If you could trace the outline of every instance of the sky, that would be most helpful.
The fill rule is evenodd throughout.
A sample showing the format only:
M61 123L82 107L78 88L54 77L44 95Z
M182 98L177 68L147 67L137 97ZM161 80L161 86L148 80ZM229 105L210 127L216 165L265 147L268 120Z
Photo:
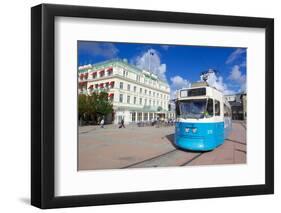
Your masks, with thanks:
M98 63L106 60L119 58L127 60L131 64L141 69L145 69L149 70L160 78L168 82L171 88L171 94L173 97L176 90L185 87L189 87L191 83L199 81L201 73L210 69L215 69L218 73L210 75L207 81L211 86L213 86L227 94L234 94L244 92L246 92L246 60L247 48L232 47L220 47L198 46L177 45L157 44L116 43L108 42L78 41L78 66Z

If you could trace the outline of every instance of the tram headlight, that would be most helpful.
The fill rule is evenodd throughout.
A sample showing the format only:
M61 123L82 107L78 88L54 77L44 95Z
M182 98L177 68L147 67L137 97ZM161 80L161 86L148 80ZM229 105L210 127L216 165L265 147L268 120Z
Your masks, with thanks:
M197 128L193 128L192 131L194 133L198 132L197 131Z
M190 130L190 128L185 128L185 132L187 132L187 134Z

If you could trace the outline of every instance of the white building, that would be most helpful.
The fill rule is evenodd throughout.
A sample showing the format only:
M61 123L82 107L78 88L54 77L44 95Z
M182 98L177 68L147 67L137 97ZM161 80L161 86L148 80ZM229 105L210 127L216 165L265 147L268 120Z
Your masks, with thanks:
M141 70L136 67L129 64L125 61L115 59L113 60L105 61L97 64L81 66L78 69L78 80L79 84L78 91L79 94L83 93L89 95L93 92L104 90L109 94L109 98L112 102L114 111L113 116L113 123L117 124L123 119L126 124L133 122L148 121L159 119L165 119L174 118L174 112L169 111L170 89L169 85L164 81L160 79L155 75L146 70Z

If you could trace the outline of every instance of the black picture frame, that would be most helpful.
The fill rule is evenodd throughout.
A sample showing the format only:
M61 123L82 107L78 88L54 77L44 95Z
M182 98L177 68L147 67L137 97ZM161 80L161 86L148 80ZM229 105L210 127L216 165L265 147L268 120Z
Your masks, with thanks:
M274 193L274 20L269 18L262 18L231 16L186 13L155 11L107 8L97 7L74 6L46 4L42 4L31 8L31 204L37 207L45 209L50 208L70 207L113 204L165 201L174 200L223 197L268 194ZM55 107L54 62L55 58L54 29L54 25L55 17L68 17L93 18L116 20L126 20L152 22L194 24L206 25L227 26L247 27L254 28L264 28L266 33L265 63L265 92L266 108L265 112L266 116L265 121L265 184L257 185L235 186L216 187L212 188L185 189L154 191L103 194L63 196L57 198L54 194L55 185L54 154L55 146L54 142L55 124Z

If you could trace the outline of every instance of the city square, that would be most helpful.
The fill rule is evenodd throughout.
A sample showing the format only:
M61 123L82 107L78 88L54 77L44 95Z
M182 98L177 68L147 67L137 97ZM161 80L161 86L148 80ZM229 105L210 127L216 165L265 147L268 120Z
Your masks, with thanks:
M100 128L100 126L89 126L79 127L78 160L78 170L113 169L144 168L154 167L210 165L241 164L246 163L246 155L247 151L246 138L246 126L245 121L233 121L232 127L232 131L223 144L212 151L206 152L195 152L178 149L174 144L174 136L175 126L164 126L160 127L154 126L139 127L136 125L129 125L121 129L116 125L105 125L105 128Z

